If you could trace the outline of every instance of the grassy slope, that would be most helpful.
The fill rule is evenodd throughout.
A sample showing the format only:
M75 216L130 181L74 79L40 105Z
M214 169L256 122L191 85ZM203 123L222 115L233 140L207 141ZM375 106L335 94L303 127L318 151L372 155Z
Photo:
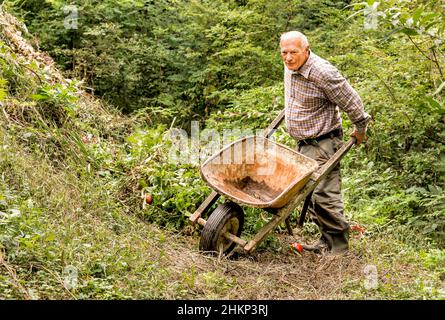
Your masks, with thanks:
M239 257L236 261L202 256L197 250L198 236L173 233L143 222L138 216L139 206L125 201L126 194L134 191L130 185L119 199L112 191L116 184L129 182L120 176L114 179L102 170L107 161L121 161L125 151L121 147L124 138L135 130L138 120L125 118L109 111L98 101L80 91L76 92L76 113L60 125L52 125L50 120L43 118L46 104L32 102L26 93L46 84L66 83L56 69L51 67L51 60L29 47L18 34L12 17L2 14L2 39L10 51L2 53L2 60L7 64L17 63L17 67L8 80L11 88L18 87L15 91L10 90L2 103L0 115L0 173L0 299L68 299L85 298L108 299L112 298L163 299L191 298L196 299L283 299L444 298L443 252L427 246L421 251L418 243L407 243L389 228L372 229L362 237L353 237L351 251L345 256L318 256L307 252L300 256L290 250L288 237L277 233L253 255ZM365 289L366 276L364 270L367 265L376 265L379 279L377 289ZM73 266L77 273L75 286L71 287L66 274ZM98 142L93 145L78 139L91 131ZM56 119L64 118L66 109L57 109ZM110 159L100 159L105 148ZM37 61L39 65L31 72L32 61ZM130 170L122 175L131 177L134 172Z

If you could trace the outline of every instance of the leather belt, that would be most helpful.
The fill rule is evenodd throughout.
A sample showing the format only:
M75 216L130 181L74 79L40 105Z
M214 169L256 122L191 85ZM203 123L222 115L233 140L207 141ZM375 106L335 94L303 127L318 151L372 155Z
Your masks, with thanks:
M343 135L343 131L342 128L337 128L327 133L322 135L315 138L310 138L297 141L299 146L307 144L313 144L314 142L318 142L325 139L330 138L339 137Z

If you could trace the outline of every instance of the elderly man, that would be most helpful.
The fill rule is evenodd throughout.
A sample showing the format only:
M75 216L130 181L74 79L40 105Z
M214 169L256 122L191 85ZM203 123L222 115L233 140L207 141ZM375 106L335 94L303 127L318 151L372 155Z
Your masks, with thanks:
M298 140L298 148L299 152L314 159L322 166L342 145L342 124L339 108L346 113L356 129L350 134L357 139L357 144L362 143L365 138L367 124L370 117L364 110L362 102L358 94L332 64L314 54L310 49L308 40L301 32L292 31L283 34L280 39L281 55L285 65L284 77L285 91L285 121L288 133L294 138ZM315 188L308 210L314 221L318 226L322 235L318 243L312 245L304 244L303 248L307 250L320 251L326 247L335 253L348 251L349 241L349 225L343 214L343 204L341 194L341 187L340 164Z

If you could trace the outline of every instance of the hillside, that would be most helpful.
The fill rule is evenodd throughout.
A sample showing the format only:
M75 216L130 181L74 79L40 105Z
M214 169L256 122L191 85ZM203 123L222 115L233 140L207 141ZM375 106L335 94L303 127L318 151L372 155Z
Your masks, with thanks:
M380 103L386 104L391 93L383 93L381 81L355 72L360 57L351 57L353 81L366 98L377 121L369 143L365 147L352 150L344 162L344 194L351 225L364 227L364 232L354 231L351 238L351 250L345 255L319 255L309 252L297 253L289 246L293 241L280 226L253 255L241 254L233 259L203 255L198 249L200 229L187 226L187 218L205 198L210 190L200 178L197 163L170 164L167 160L170 142L163 139L164 132L179 123L185 127L189 122L176 105L169 111L158 106L129 113L120 112L108 100L91 94L90 83L67 78L68 74L46 53L38 49L37 40L18 19L0 7L0 59L1 63L0 96L0 263L0 299L445 299L445 273L443 172L431 165L441 159L441 140L428 142L426 137L443 139L442 113L434 114L432 107L442 108L440 95L417 110L409 110L408 118L418 116L418 112L425 112L421 129L409 141L411 128L400 120L405 112L394 102L394 110L380 111L381 118L393 113L392 123L379 121ZM208 126L222 129L242 123L257 129L265 126L279 111L282 101L270 112L272 98L281 93L281 83L273 82L250 88L242 88L243 93L222 89L212 98L232 101L222 108L211 106L198 112ZM246 233L249 238L262 224L264 216L253 210L248 212ZM307 223L303 230L294 229L298 237L317 238L313 223ZM391 139L392 130L406 135L405 145L391 148L399 142ZM348 64L345 56L331 52L333 59L340 65ZM277 141L292 143L281 127L277 133ZM374 47L373 55L388 59L392 56ZM146 193L153 195L153 205L144 203ZM436 136L427 131L430 123L438 128ZM410 94L412 88L404 87L396 94ZM403 41L387 45L403 48ZM403 64L395 74L411 67ZM376 270L377 282L373 280L372 270ZM405 150L404 157L399 157L398 150ZM348 39L338 45L348 47ZM420 184L427 180L431 188ZM368 92L380 92L375 97ZM256 110L249 108L255 102Z

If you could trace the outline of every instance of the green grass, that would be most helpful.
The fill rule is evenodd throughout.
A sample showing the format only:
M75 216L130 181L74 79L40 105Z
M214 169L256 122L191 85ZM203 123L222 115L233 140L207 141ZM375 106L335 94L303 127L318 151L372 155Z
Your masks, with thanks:
M439 189L407 191L400 186L401 175L390 169L385 171L376 165L371 165L364 152L355 149L344 161L344 193L348 219L366 228L363 237L353 233L350 253L342 257L322 256L306 253L300 256L293 252L283 234L283 226L268 237L253 255L241 255L237 261L205 256L198 252L199 228L186 227L188 217L204 199L210 190L200 178L197 165L168 163L166 152L170 144L161 138L168 126L153 127L139 115L125 117L87 94L74 82L64 83L58 70L38 68L33 59L43 59L39 55L31 57L24 52L15 52L2 40L0 94L1 102L0 122L0 299L438 299L445 299L445 252L440 237L419 222L438 221L434 205L441 197ZM248 111L253 96L261 112L246 114L253 119L252 127L262 127L274 115L268 110L270 95L277 93L278 87L270 87L264 95L257 94L262 90L251 90L242 95L234 110ZM248 209L245 237L250 238L265 222L258 210ZM213 115L208 124L220 129L234 122L244 123L245 117L226 113L226 122L217 127L218 114ZM375 266L378 275L376 287L366 289L366 266ZM317 237L317 228L308 222L301 233L308 238ZM279 142L293 143L281 128L276 135ZM154 200L152 205L143 205L145 193L150 193ZM3 40L23 42L22 38L10 39L1 33Z
M0 165L3 173L0 185L0 210L6 215L0 221L2 256L0 297L4 299L169 299L191 298L210 299L235 298L244 299L267 298L388 299L444 299L444 251L411 230L394 224L382 225L364 220L366 231L363 238L353 236L351 243L351 255L328 263L325 257L318 257L308 253L301 258L290 251L287 243L272 234L252 257L244 256L234 261L206 257L197 252L198 235L185 236L146 223L124 205L120 204L94 174L81 176L64 168L56 170L49 161L21 151L19 145L6 138L7 133L1 130L2 147L8 145L11 149L0 157ZM364 267L375 264L378 276L378 287L366 290ZM67 270L73 266L79 275L75 288L66 288ZM288 281L300 283L299 290L290 286ZM308 223L306 232L308 237L313 231ZM314 293L310 286L316 286L319 291ZM294 270L302 270L301 274L295 274Z

